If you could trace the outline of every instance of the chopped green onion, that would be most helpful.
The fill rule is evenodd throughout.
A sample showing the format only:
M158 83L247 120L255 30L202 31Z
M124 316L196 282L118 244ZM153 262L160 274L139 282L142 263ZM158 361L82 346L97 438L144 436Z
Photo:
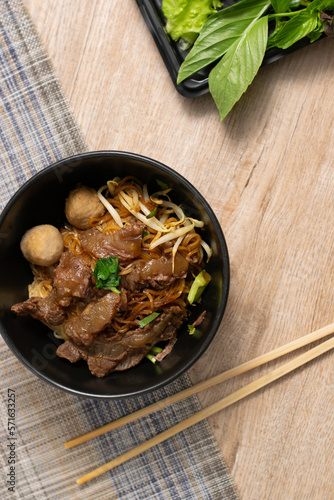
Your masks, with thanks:
M146 217L147 219L151 218L155 216L158 210L158 207L155 207L152 212L149 213Z
M157 184L164 190L168 189L169 187L166 183L158 179L156 179Z
M193 333L193 338L200 339L202 337L203 333L203 331L196 328L194 334Z
M197 301L210 281L211 280L211 276L204 270L202 270L195 278L191 286L190 290L188 294L188 301L191 305L192 304Z
M139 326L142 328L143 328L148 324L158 317L160 314L161 313L155 312L145 317L141 320L138 321Z
M156 359L155 356L149 353L146 356L146 358L154 364L156 363Z
M153 364L155 364L157 360L156 359L156 355L160 353L163 349L157 346L153 346L155 347L152 347L148 354L147 353L146 358L150 360Z
M161 353L163 349L162 348L157 346L153 346L150 351L150 353L155 355L160 353L160 351Z
M202 337L203 333L202 331L192 325L188 325L188 332L190 336L191 334L193 338L200 339Z
M196 329L197 328L192 325L188 325L188 331L189 335L193 335L195 333Z

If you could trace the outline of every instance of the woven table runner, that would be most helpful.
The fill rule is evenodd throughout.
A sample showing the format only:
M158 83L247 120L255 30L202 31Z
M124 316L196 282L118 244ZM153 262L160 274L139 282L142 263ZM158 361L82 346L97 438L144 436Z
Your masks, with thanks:
M207 421L203 421L113 470L79 487L76 479L200 410L198 397L192 397L149 416L69 450L64 449L64 442L190 386L188 376L184 375L164 389L147 395L119 402L78 398L55 388L37 378L18 361L1 338L0 344L1 394L1 499L71 499L213 499L237 499L238 495ZM57 160L87 150L87 146L76 123L56 75L21 3L17 0L0 0L0 157L1 209L20 186L35 173ZM9 434L9 397L15 393L15 433Z

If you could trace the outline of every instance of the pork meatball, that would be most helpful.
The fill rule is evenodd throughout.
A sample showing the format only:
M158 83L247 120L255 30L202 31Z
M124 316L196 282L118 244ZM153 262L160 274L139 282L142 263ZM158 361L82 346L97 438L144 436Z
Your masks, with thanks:
M89 221L92 217L102 217L105 212L105 208L99 199L96 190L85 186L81 186L71 191L65 203L65 214L68 222L77 228L85 230L90 228Z
M27 231L22 238L20 245L21 250L24 256L30 263L41 266L50 266L59 260L64 248L63 238L59 230L55 227L48 224L39 225L32 228Z

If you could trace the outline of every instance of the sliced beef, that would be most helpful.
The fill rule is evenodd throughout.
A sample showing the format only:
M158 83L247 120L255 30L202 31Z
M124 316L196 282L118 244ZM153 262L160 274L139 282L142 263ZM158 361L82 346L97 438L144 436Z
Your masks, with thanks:
M146 287L157 289L164 287L174 282L175 280L186 277L189 265L187 260L180 253L176 253L174 261L174 269L173 271L172 259L168 259L164 256L156 259L152 259L145 263L141 261L136 264L130 273L122 277L122 283L124 287L132 291L136 291Z
M127 224L122 228L109 235L106 235L102 233L95 228L84 231L80 236L81 243L85 251L97 258L104 258L112 256L117 256L121 262L133 259L139 256L141 251L141 244L144 225L140 222L135 221Z
M11 310L19 316L24 316L31 315L35 319L42 321L50 325L59 325L63 323L65 319L65 314L63 309L58 302L55 296L52 294L47 297L43 298L39 297L32 297L24 302L16 304L11 307Z
M93 375L101 378L114 371L116 366L118 362L111 359L100 356L95 357L91 356L83 357L83 359L86 359L87 363L89 369Z
M66 335L78 346L83 345L88 346L92 344L97 334L103 331L115 315L121 303L121 297L119 293L109 292L97 301L89 303L85 308L80 315L73 317L67 324L65 330Z
M175 331L173 335L173 336L169 341L168 343L161 352L156 355L155 357L158 362L162 361L172 350L177 340L176 333Z
M150 348L146 347L146 348L137 349L136 351L131 351L126 354L120 361L118 361L112 371L124 371L135 366L140 363L148 352L149 352Z
M122 312L126 311L128 308L128 299L126 291L124 288L121 288L121 294L120 298L121 298L119 307L119 311Z
M198 317L192 324L193 327L197 327L198 326L202 323L205 318L206 314L206 311L203 311Z
M156 343L169 340L171 344L175 342L177 330L184 320L184 316L180 308L176 306L171 306L154 321L143 328L139 328L129 332L123 337L116 334L113 338L103 334L99 336L88 346L75 346L70 342L66 342L57 349L57 354L73 362L77 361L79 356L86 361L91 372L94 376L102 377L114 371L118 371L125 370L139 363Z
M81 355L79 350L73 343L69 341L66 341L63 343L58 347L56 352L58 356L66 359L73 363L79 361L80 358L81 360Z
M66 359L73 363L81 359L86 361L92 374L98 377L102 377L113 371L117 365L118 362L126 355L126 351L121 345L117 346L117 343L111 342L103 335L99 335L90 346L78 346L69 341L67 341L58 347L57 351L57 355Z
M164 313L157 317L155 321L150 323L143 328L138 328L126 333L121 342L125 347L134 349L146 346L148 343L150 348L158 342L170 339L173 335L173 334L182 323L184 319L184 316L181 310L178 306L171 306L166 308Z
M86 298L88 293L91 275L92 275L91 270L85 260L79 255L75 255L70 252L63 252L58 265L54 272L54 276L53 285L56 291L57 297L60 305L65 306L69 305L73 297Z
M126 353L117 363L113 369L113 371L123 371L133 367L137 365L145 356L151 349L152 345L148 346L146 345L142 347L135 350L131 350ZM167 344L159 354L155 355L156 360L159 362L163 360L171 351L177 339L176 332L175 328L173 332L171 329L166 329L166 330L161 337L157 337L154 342L154 345L164 340L168 340ZM168 337L173 336L170 338Z

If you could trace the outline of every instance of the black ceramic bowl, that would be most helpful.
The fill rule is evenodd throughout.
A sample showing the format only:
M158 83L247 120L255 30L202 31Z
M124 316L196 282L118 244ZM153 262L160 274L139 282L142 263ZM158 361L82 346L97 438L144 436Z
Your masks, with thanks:
M194 187L182 176L166 166L154 160L128 152L104 151L81 154L58 162L38 173L22 186L6 206L0 218L0 258L1 334L11 350L24 365L43 380L70 393L87 397L110 398L119 398L141 394L158 388L170 382L191 367L207 348L216 333L223 316L227 300L229 287L229 263L227 247L220 225L208 204ZM70 190L80 183L98 188L112 177L134 175L148 183L149 193L157 190L156 178L163 181L173 188L172 197L176 203L181 203L193 217L205 220L205 230L203 237L213 249L213 255L206 269L212 275L212 280L202 297L201 309L191 308L190 323L195 320L201 310L206 310L207 314L201 326L202 337L189 336L186 324L178 330L178 339L171 353L157 366L145 358L138 366L123 372L115 372L101 379L91 375L84 360L74 364L55 355L59 342L45 325L29 317L18 317L9 310L12 304L28 299L27 286L33 280L29 265L20 252L20 241L25 231L35 225L47 223L60 227L65 223L64 202Z

